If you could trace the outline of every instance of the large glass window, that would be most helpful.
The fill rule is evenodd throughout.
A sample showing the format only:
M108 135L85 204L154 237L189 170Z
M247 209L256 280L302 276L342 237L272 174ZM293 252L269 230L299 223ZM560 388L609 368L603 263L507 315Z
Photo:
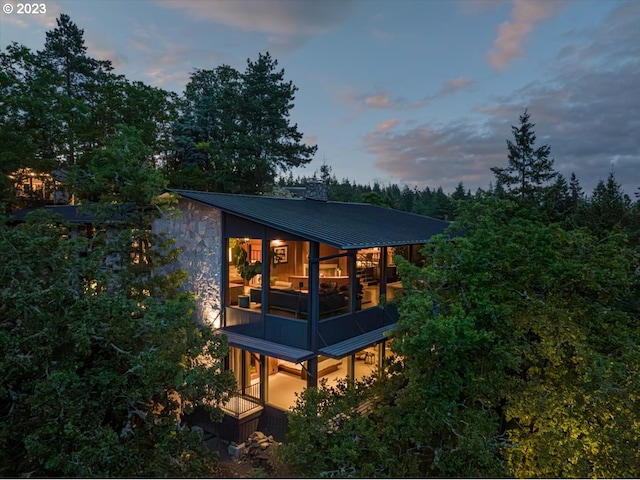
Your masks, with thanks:
M380 364L381 354L381 344L380 344L362 349L354 355L355 360L354 369L354 373L355 379L360 379L371 375L377 372Z
M306 362L298 363L291 362L280 359L269 357L267 360L268 369L267 384L267 394L266 403L283 410L287 410L295 405L296 399L296 393L300 393L305 389L307 384L306 377Z
M350 312L350 297L351 293L350 288L351 277L349 269L347 252L341 251L337 249L321 248L321 252L330 258L320 261L319 266L319 280L318 284L319 292L319 315L321 319L329 318L335 316L344 314Z
M358 305L358 309L363 309L375 306L379 303L379 298L381 274L381 256L380 254L381 248L371 248L358 250L356 259L357 275L358 280L357 285L359 300Z
M308 261L308 242L302 242L287 240L274 239L270 242L270 250L269 281L266 286L269 300L269 314L295 318L306 318L305 302L308 295L308 280L304 274L304 266Z
M226 304L229 306L235 306L245 308L260 308L251 300L255 300L255 296L251 290L257 288L259 292L262 273L262 242L260 239L244 238L229 238L227 247L228 249L227 277L228 278Z
M395 264L395 257L399 255L407 259L409 250L407 246L399 246L397 247L387 247L386 285L386 299L390 300L402 294L403 289L401 280L397 272L397 268Z

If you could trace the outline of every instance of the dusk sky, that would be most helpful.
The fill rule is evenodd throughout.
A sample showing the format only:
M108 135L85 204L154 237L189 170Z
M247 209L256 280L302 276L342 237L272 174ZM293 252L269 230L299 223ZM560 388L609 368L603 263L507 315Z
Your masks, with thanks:
M319 145L311 165L294 171L294 175L312 175L325 161L339 180L346 178L354 182L439 187L450 193L461 180L468 189L485 188L494 179L489 167L507 165L506 139L527 107L538 138L535 146L550 145L556 169L568 178L574 171L588 194L611 170L630 196L640 188L640 1L436 0L155 0L45 0L46 14L17 14L18 2L4 0L0 22L0 48L14 41L36 50L43 49L46 31L54 28L59 13L66 13L83 30L90 57L112 60L116 73L181 94L194 69L213 69L224 63L244 72L246 61L268 51L285 71L285 79L298 87L292 118L308 143Z

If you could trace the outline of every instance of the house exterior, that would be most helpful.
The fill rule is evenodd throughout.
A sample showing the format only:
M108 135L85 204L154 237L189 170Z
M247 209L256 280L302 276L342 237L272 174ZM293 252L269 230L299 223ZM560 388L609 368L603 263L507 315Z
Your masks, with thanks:
M412 261L419 261L419 249L434 235L445 232L449 222L372 205L327 201L323 184L312 184L303 198L284 198L224 194L182 190L168 190L178 195L177 214L163 217L154 223L153 232L173 237L180 252L177 266L188 273L187 288L198 296L197 321L210 326L227 337L231 349L226 366L234 372L238 387L237 395L225 406L224 437L241 442L262 423L261 429L282 436L276 421L295 403L295 393L318 385L322 378L330 382L339 377L354 378L375 371L389 352L385 348L385 333L393 329L397 321L397 310L392 300L402 288L393 263L394 255L400 254Z
M72 197L68 191L64 190L63 186L68 174L65 170L55 170L50 173L41 172L30 168L22 168L8 175L9 179L13 182L18 198L23 205L32 206L57 205L66 205L71 201Z

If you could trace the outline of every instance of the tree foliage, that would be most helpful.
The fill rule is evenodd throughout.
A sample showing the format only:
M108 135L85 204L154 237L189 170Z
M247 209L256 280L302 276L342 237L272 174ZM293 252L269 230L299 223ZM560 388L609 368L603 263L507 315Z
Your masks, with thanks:
M375 437L369 444L378 447L375 474L379 476L494 477L634 477L640 472L639 405L640 332L638 328L640 284L637 270L640 260L637 244L629 244L623 234L600 239L585 230L567 230L556 224L547 224L540 212L524 209L514 202L490 198L463 203L452 230L463 236L436 238L422 250L427 262L420 267L396 258L406 294L399 303L400 319L390 347L398 356L374 385L374 409L371 417L376 429L365 430ZM332 442L327 435L315 433L322 438L311 441L316 456L352 448L348 439ZM358 474L366 466L365 458L333 463L332 468L353 466ZM327 429L327 419L321 415L317 421ZM291 437L297 446L303 436Z
M372 400L371 378L351 383L341 379L334 388L327 386L326 381L322 381L320 387L303 390L289 416L289 427L286 441L280 448L279 452L287 464L295 469L298 474L305 477L372 477L380 473L390 455L378 436L374 419L359 414L359 409L363 402Z
M531 115L526 110L520 117L520 127L512 126L514 141L507 140L508 152L508 166L504 168L495 167L491 169L495 175L498 184L510 195L516 197L519 201L532 203L540 200L541 194L544 190L545 184L556 177L557 173L553 169L553 159L549 158L550 148L547 144L537 148L534 147L536 136L533 130L534 124L529 121Z
M127 269L120 274L105 268L114 252L125 250L100 232L91 238L76 236L55 218L31 215L25 225L9 226L3 221L0 227L0 318L0 379L0 471L3 476L105 477L176 476L210 475L215 463L199 436L181 423L181 415L197 404L214 404L225 396L234 381L220 371L226 344L208 330L195 328L192 317L193 300L190 294L179 292L180 275L149 277ZM161 258L149 251L147 257L157 265L163 264Z
M198 404L210 410L214 418L222 418L217 405L225 400L234 387L233 375L224 371L222 361L228 349L224 341L207 327L198 328L193 319L194 297L182 289L183 272L162 273L175 256L167 242L151 235L150 224L166 208L158 197L166 183L154 163L154 146L160 144L155 121L149 125L123 113L137 101L158 107L150 112L164 112L163 94L110 77L100 86L131 94L117 103L113 116L98 116L95 111L108 111L105 96L92 109L69 112L79 117L57 118L50 128L60 127L65 139L52 156L69 166L68 180L82 202L81 212L95 217L90 228L67 225L58 218L42 213L30 213L25 224L16 224L4 218L0 224L0 398L0 474L7 476L111 477L212 476L216 459L203 444L201 436L183 423L183 416ZM29 140L36 139L43 120L36 96L21 109L17 102L36 94L42 83L29 80L40 75L71 79L68 92L56 81L50 83L67 105L74 105L76 94L87 103L95 92L86 71L40 68L38 57L15 45L5 56L3 86L11 95L3 105L3 118L12 128L5 134L12 139L22 130ZM58 25L73 33L79 50L69 49L81 56L81 33L63 16ZM28 151L34 162L43 156L45 140ZM129 117L130 124L115 123L116 119ZM63 69L65 61L50 61ZM54 59L65 58L57 49ZM21 166L32 165L28 157Z
M488 332L494 339L474 356L476 365L485 373L499 376L484 380L501 386L492 400L498 405L509 444L501 452L512 474L520 477L541 476L572 477L603 476L635 476L639 467L637 426L632 426L640 408L633 392L638 390L637 372L640 365L640 350L638 346L638 311L633 301L638 295L638 278L635 272L639 259L637 246L627 244L623 236L612 236L604 242L581 230L566 231L555 224L547 225L513 205L491 202L477 204L462 214L456 225L467 236L453 242L437 241L429 248L431 263L420 272L406 265L409 281L417 275L433 285L448 284L446 293L426 296L438 303L438 315L432 318L440 324L449 320L450 312L461 312L475 323L476 332ZM481 376L462 375L460 379L468 382ZM423 298L422 287L410 291ZM402 338L398 346L401 355L404 351Z
M241 73L226 64L213 70L196 70L185 90L182 116L175 127L177 157L170 165L170 177L172 184L182 187L236 193L261 193L273 186L277 175L310 162L317 147L301 144L302 134L298 132L297 125L291 125L289 118L297 88L292 83L284 81L284 70L277 70L277 62L267 53L254 61L248 60L245 72Z
M169 125L175 115L175 95L113 74L111 62L93 59L87 55L83 31L63 13L57 20L57 26L46 34L45 47L36 52L12 42L0 56L0 138L3 147L0 151L0 171L3 189L0 201L10 209L24 206L17 196L21 178L27 168L43 176L71 168L84 168L107 143L111 137L120 135L123 126L136 129L145 145L150 148L149 155L155 165L166 162L172 148ZM47 194L53 193L53 185L47 185Z

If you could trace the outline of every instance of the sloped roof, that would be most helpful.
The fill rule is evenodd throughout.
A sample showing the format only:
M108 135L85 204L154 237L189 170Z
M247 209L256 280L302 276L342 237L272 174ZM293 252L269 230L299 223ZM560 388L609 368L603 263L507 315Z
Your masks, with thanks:
M385 326L369 332L350 338L338 343L319 349L319 353L325 356L335 359L339 359L357 352L365 348L379 343L386 339L385 333L393 330L397 327L397 323L393 323L393 324Z
M95 217L91 214L83 212L80 206L65 205L61 206L55 205L57 206L48 206L24 209L12 213L11 215L18 221L24 221L30 212L42 210L53 214L57 214L62 217L62 221L66 223L91 223L95 221Z
M450 222L433 218L368 204L311 200L307 199L225 194L186 190L169 189L182 197L291 234L330 245L340 249L350 249L415 244L424 244L434 235L444 233Z
M19 210L11 213L15 220L20 222L25 221L28 214L35 211L43 211L52 214L61 215L63 223L80 224L96 223L99 217L91 210L90 205L46 205L41 207L36 207ZM107 220L112 223L122 222L125 218L129 204L122 204L117 206L117 212L109 214L110 216Z
M307 350L293 347L241 334L224 329L217 329L216 333L226 334L229 345L253 352L286 360L295 363L299 363L308 359L314 356L314 352Z

